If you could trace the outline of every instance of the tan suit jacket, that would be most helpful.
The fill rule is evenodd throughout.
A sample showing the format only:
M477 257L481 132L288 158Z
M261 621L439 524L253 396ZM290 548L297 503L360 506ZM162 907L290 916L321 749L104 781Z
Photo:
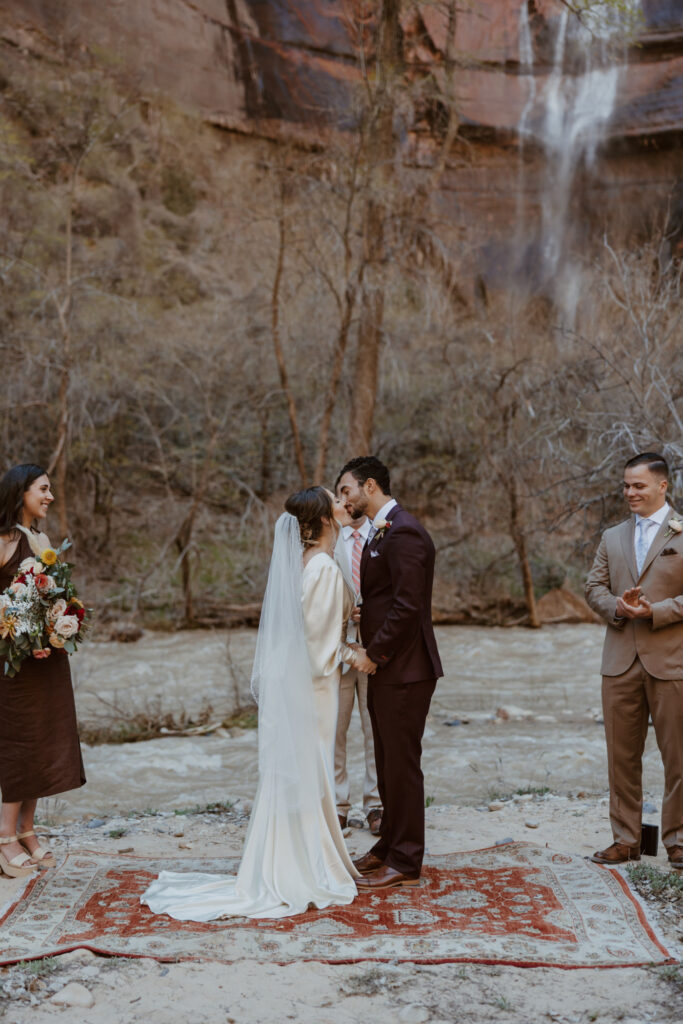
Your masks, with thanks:
M605 531L586 582L585 595L588 603L607 623L601 671L605 676L618 676L631 667L637 655L648 674L658 679L683 679L683 533L674 533L667 524L672 517L683 524L683 517L675 512L667 517L655 536L640 574L637 573L634 546L635 516ZM615 615L617 597L636 585L641 586L643 594L652 605L652 619L642 620L617 619Z

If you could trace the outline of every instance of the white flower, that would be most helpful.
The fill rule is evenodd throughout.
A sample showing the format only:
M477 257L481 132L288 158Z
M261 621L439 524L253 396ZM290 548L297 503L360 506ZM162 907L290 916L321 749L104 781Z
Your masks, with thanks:
M0 613L5 608L12 606L12 601L10 597L3 593L0 593Z
M54 623L55 632L63 638L68 639L79 631L79 623L77 617L72 615L61 615Z
M668 522L668 528L675 533L679 534L683 532L683 522L675 518L671 518Z
M37 559L32 557L28 557L22 561L19 566L19 573L24 573L32 570L34 574L44 573L44 568L43 563Z
M22 598L26 594L28 589L26 584L16 582L10 585L10 591L18 598Z
M67 607L67 603L63 598L59 598L51 607L48 612L48 616L53 622L64 615Z

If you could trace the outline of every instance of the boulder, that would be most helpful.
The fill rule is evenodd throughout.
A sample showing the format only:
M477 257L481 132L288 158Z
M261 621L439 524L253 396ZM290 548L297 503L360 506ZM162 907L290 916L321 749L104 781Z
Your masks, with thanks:
M571 591L567 586L548 591L537 603L537 613L542 624L572 623L602 623L601 618L590 608L585 600Z

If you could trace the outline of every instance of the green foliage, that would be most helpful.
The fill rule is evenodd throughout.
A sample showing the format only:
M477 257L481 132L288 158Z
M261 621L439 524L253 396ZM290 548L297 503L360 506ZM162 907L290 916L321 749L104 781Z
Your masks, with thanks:
M654 895L659 895L665 893L670 893L679 897L683 900L683 875L674 870L664 873L659 868L641 863L633 865L628 864L626 869L630 879L635 885L646 884Z

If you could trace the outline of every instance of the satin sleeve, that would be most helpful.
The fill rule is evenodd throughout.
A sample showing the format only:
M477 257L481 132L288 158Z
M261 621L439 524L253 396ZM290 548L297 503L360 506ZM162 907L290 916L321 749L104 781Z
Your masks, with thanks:
M313 679L332 676L337 669L341 660L352 660L354 653L343 641L348 608L352 602L340 569L330 558L316 558L303 574L302 601L305 635Z

